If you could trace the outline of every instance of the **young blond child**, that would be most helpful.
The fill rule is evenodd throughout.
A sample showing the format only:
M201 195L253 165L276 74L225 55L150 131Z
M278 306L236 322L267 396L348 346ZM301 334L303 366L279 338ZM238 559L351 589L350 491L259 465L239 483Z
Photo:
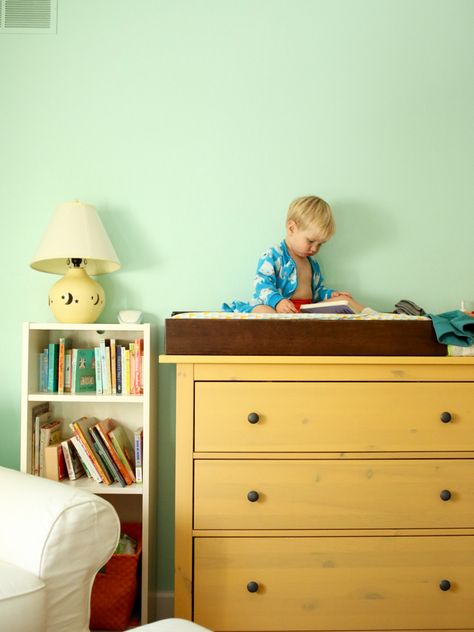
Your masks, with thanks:
M223 311L283 313L299 312L301 304L340 298L348 299L355 311L362 309L346 291L338 291L325 287L319 265L314 257L335 232L335 223L331 208L327 202L317 196L306 196L295 199L289 206L286 222L286 237L281 243L266 250L259 259L254 284L254 292L250 302L236 301L223 304Z

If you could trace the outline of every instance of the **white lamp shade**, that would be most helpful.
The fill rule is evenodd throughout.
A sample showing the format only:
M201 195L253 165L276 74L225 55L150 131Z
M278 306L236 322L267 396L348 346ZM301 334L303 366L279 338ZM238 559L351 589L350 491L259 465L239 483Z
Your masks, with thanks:
M87 263L85 267L89 274L96 275L113 272L120 268L120 262L94 206L75 201L58 205L36 253L30 265L36 270L56 274L64 274L69 268L71 258L85 259Z

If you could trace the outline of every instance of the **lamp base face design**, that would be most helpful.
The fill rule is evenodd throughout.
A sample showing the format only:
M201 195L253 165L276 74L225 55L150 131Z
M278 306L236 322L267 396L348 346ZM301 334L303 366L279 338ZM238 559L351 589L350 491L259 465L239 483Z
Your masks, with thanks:
M49 306L54 316L59 322L68 323L94 323L102 312L105 306L105 292L99 283L91 278L83 268L71 268L64 276L51 287L49 294Z

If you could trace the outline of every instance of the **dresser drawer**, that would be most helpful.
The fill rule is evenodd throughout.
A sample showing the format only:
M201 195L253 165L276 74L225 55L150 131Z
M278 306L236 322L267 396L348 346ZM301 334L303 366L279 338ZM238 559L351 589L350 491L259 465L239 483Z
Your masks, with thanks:
M201 382L195 384L195 451L386 451L474 450L474 384L466 383L287 383L241 382L237 383ZM448 413L452 420L445 422L441 420L442 413Z
M428 528L469 527L474 524L474 468L472 460L375 460L242 460L230 459L226 460L196 460L195 468L194 528L199 529L285 529Z
M194 621L215 631L244 630L399 630L424 629L441 630L472 627L474 620L474 539L469 536L411 537L241 538L197 538L195 542L194 567ZM452 587L442 591L439 583L447 579ZM258 586L256 593L247 590Z

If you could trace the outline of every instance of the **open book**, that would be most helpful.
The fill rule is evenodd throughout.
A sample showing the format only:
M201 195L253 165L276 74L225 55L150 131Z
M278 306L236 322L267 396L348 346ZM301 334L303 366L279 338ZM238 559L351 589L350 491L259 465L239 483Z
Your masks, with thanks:
M301 313L342 313L351 314L355 313L353 309L350 306L348 301L344 299L332 301L331 300L301 305L300 309Z

